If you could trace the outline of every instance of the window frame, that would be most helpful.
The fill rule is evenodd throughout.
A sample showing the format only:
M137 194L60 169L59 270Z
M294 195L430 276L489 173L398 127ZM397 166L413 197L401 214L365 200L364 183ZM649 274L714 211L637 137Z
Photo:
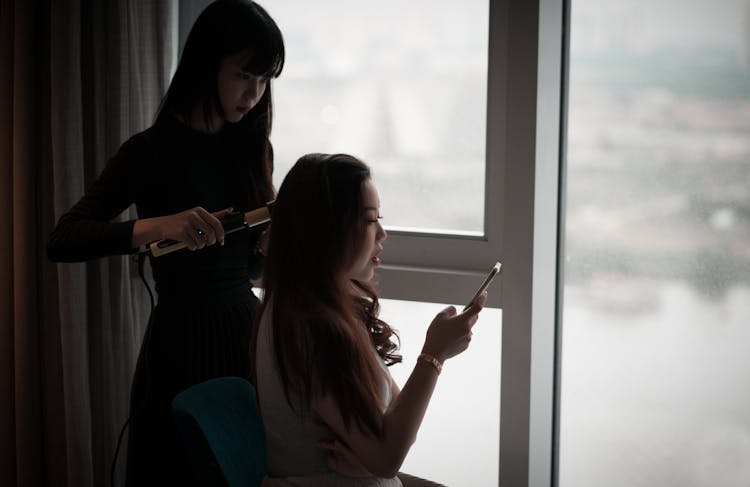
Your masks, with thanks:
M557 486L557 463L560 344L560 314L562 295L562 198L564 190L565 97L569 1L490 0L485 191L485 231L482 237L391 231L380 274L381 296L394 299L458 303L470 296L495 259L504 262L500 281L491 287L488 306L502 308L501 381L499 471L498 486Z
M564 192L564 98L568 2L551 0L532 2L521 0L500 0L492 3L493 43L503 55L502 67L498 73L506 98L505 117L509 122L504 128L506 141L502 189L504 200L502 254L505 261L502 303L503 314L500 421L499 486L553 486L557 484L557 411L559 383L561 275L562 238L561 203Z

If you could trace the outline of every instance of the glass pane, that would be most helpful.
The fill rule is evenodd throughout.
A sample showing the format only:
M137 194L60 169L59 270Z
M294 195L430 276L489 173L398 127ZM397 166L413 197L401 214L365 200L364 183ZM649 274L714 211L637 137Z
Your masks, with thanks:
M560 486L746 486L750 478L750 197L750 3L746 0L698 1L573 0L572 4L566 213L559 482Z
M442 0L379 1L325 0L304 3L297 0L276 0L264 4L284 32L287 50L285 69L274 85L274 127L272 136L276 158L275 178L277 186L296 159L307 152L350 152L372 165L383 205L382 212L389 227L406 227L417 230L435 229L475 232L483 232L484 198L486 88L489 0L461 2Z
M502 310L485 308L473 329L473 337L468 350L446 362L416 441L403 464L401 471L437 482L447 486L496 486L498 481L501 335ZM402 388L411 373L424 342L426 331L434 316L447 305L430 303L393 300L381 300L381 318L398 330L401 342L402 363L394 365L390 369L396 383Z

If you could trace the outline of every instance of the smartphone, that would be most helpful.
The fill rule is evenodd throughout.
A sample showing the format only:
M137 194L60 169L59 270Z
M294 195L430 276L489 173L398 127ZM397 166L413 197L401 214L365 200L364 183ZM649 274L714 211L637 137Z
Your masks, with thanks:
M496 275L500 272L502 265L500 262L496 262L489 272L479 288L472 298L464 308L464 310L468 308L479 296L482 292L486 290Z

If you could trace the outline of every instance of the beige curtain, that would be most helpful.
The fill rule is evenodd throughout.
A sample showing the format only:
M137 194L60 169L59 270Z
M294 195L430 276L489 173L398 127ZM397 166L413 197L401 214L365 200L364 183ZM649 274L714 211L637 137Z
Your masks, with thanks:
M81 1L1 0L0 15L0 486L101 486L109 483L109 471L119 431L127 416L130 381L149 311L148 295L137 274L137 268L128 257L115 257L79 264L52 264L47 261L44 246L51 228L62 213L73 205L125 139L150 125L174 65L176 1ZM124 443L118 460L118 485L123 485ZM133 208L120 218L134 218Z

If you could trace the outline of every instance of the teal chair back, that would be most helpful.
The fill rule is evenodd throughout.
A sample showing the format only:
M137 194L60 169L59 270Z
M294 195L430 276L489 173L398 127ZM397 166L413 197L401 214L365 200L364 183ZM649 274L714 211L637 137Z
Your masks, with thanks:
M195 476L196 485L236 487L246 487L259 486L266 473L266 454L265 433L253 386L246 380L239 377L221 377L197 384L179 393L172 401L172 410Z

